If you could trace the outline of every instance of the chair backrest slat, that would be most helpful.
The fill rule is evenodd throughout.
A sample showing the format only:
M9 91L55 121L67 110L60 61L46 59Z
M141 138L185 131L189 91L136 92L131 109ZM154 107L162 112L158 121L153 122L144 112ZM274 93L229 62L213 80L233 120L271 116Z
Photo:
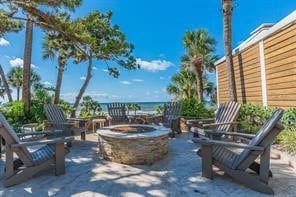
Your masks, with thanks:
M44 106L44 110L48 120L54 122L66 122L67 120L65 115L63 111L59 106L52 104L47 104L45 105Z
M124 103L110 103L107 105L108 111L108 113L111 118L112 118L112 122L115 123L122 123L127 121L126 108L126 107Z
M9 123L8 123L6 119L2 113L0 113L0 124L1 122L0 129L0 134L5 140L5 141L8 145L21 143L20 142L20 140L16 133ZM32 158L30 153L26 147L19 147L14 149L14 151L17 155L23 162L26 166L32 166L33 164Z
M272 115L264 124L256 135L249 143L249 145L254 146L260 146L264 148L266 148L271 145L276 136L285 128L280 124L280 120L284 113L284 109L277 109ZM249 149L245 149L245 150L241 152L241 153L234 162L233 165L234 168L243 169L247 168L257 157L259 155L251 154L253 152Z
M163 121L170 124L172 120L179 118L181 113L182 107L181 103L173 102L168 102L164 104Z
M218 109L215 120L216 123L233 122L237 119L240 108L241 105L239 103L231 101L224 103L219 106ZM218 125L216 129L220 131L230 131L230 130L233 125L229 124L224 124L226 125Z

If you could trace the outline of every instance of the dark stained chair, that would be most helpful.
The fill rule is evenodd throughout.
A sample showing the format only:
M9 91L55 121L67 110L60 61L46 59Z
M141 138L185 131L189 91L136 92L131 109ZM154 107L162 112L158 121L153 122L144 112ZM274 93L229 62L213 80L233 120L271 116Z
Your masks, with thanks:
M284 112L282 109L277 109L272 115L270 119L266 121L257 134L250 140L249 144L245 144L219 140L214 140L207 138L196 138L192 140L196 143L200 143L201 147L197 153L202 157L202 176L211 179L213 178L213 171L212 166L214 165L244 185L257 191L269 194L273 194L273 190L268 184L269 177L271 176L270 169L270 152L271 146L275 138L284 128L281 124L280 120ZM237 133L221 132L221 135L229 135L234 136L238 135ZM232 149L237 148L244 150L242 152L238 153ZM256 159L260 156L260 163L256 163ZM246 170L249 169L256 173L252 174Z
M171 129L172 131L171 137L172 136L173 138L176 132L180 132L179 124L182 107L181 103L173 102L168 102L164 104L164 109L163 114L161 118L161 122L160 125Z
M110 119L111 124L123 124L128 123L130 122L128 117L126 113L126 105L123 103L110 103L107 105L108 113L108 114L111 120Z
M6 143L5 148L6 157L5 166L4 186L7 187L21 183L25 181L33 176L39 172L48 168L53 165L55 166L55 174L60 175L65 173L65 155L68 151L64 145L66 142L70 142L74 139L72 137L62 138L43 139L39 140L31 141L21 141L19 137L14 130L9 124L4 116L0 112L0 135L4 138ZM26 135L43 135L47 132L35 132L33 133L21 134L22 138ZM39 148L31 152L29 148L33 146L38 146ZM14 153L18 157L14 159Z
M192 126L191 129L194 135L194 137L208 137L208 132L212 132L219 131L228 132L233 130L237 130L237 124L236 119L237 119L240 108L241 105L236 102L230 101L220 105L218 108L215 119L206 119L192 120L188 120L187 123Z
M84 127L80 127L77 121L74 121L70 119L67 119L62 109L56 105L52 104L46 104L45 106L44 104L44 109L47 119L46 124L50 125L50 129L51 128L55 130L62 130L64 136L69 136L80 135L82 140L85 140L86 136L86 132Z

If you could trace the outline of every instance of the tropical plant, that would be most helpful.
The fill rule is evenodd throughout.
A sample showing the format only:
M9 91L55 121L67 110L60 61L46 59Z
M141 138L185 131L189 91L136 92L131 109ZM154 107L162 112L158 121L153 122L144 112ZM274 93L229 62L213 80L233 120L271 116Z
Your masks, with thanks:
M158 114L163 114L164 109L164 105L159 105L158 107L157 105L156 112Z
M70 116L73 109L71 108L73 108L71 104L70 103L60 99L59 102L58 106L62 108L61 109L65 112L68 117Z
M166 89L168 93L173 95L175 96L175 100L186 99L196 97L196 79L194 74L186 69L183 68L179 73L175 74L171 77L171 84L168 85Z
M188 99L184 99L180 101L182 104L182 108L181 115L185 117L189 117L206 118L210 118L214 117L214 112L206 108L203 103L197 102L199 101L195 98L190 98Z
M52 59L57 58L58 64L58 71L55 88L54 103L54 104L58 104L60 99L60 95L61 89L62 84L63 74L66 68L66 64L68 59L73 56L73 55L78 49L77 50L74 43L68 39L65 38L64 39L60 33L58 33L50 31L47 31L45 36L43 40L43 58L46 59ZM64 20L69 22L69 16L63 15L62 17Z
M200 102L203 102L203 87L204 89L203 78L206 71L211 72L215 70L214 62L216 61L217 57L213 55L214 49L216 43L215 39L210 36L207 31L203 29L198 29L200 30L186 32L183 40L183 44L186 51L186 54L181 58L183 63L185 67L189 68L194 74L196 78L196 90L197 96Z
M89 96L84 96L82 100L81 107L80 116L87 117L92 117L96 116L100 113L102 109L99 103L100 102L95 101Z
M7 119L10 124L16 129L18 130L23 124L27 122L27 116L24 109L24 103L21 101L12 101L14 102L9 102L4 104L1 108L1 111Z
M31 1L8 0L0 0L0 2L4 7L13 8L13 12L9 14L5 15L1 14L0 17L5 19L10 18L8 19L26 20L25 44L24 49L23 82L22 98L24 102L26 111L29 111L30 107L31 91L30 84L31 62L32 51L33 31L33 24L37 25L43 28L57 31L62 32L65 37L72 37L72 40L78 36L74 36L74 32L65 31L66 25L60 21L57 17L60 12L64 12L66 7L68 10L72 10L76 7L80 5L81 0L69 0L49 1L29 0ZM19 17L18 13L20 9L26 17L26 18Z
M133 110L134 112L135 117L136 115L138 110L141 110L141 106L139 104L135 103L128 103L128 106L129 110Z
M22 87L23 83L23 68L19 67L13 67L7 74L7 76L8 84L15 88L16 88L17 92L17 101L19 101L20 97L20 91ZM35 71L31 70L31 74L30 83L34 88L35 89L39 86L41 79L40 77Z
M232 3L233 5L233 0L222 0L223 12L223 28L224 48L226 60L227 75L228 81L229 99L233 101L237 101L236 87L235 83L234 70L233 66L232 49L232 14L233 8Z
M127 42L123 33L119 29L117 25L112 26L110 21L111 19L112 13L110 12L103 14L98 11L94 11L96 12L91 13L85 17L74 21L72 25L79 27L77 31L82 30L79 34L86 38L87 41L78 47L79 49L78 53L74 55L75 61L77 63L88 61L87 72L85 78L77 96L74 103L74 109L71 115L73 117L75 116L75 112L84 93L89 83L92 76L93 64L93 59L102 60L106 62L114 62L123 67L130 70L132 69L136 69L136 60L131 54L133 46ZM116 67L108 67L109 74L115 77L119 77L119 69Z

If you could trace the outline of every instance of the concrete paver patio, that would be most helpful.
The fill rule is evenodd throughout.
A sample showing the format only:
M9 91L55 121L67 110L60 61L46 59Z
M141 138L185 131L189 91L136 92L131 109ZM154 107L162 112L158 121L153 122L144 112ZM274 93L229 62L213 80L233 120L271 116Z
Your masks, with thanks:
M178 135L176 139L170 139L170 151L167 158L150 166L131 166L105 161L100 158L97 153L97 138L96 134L87 134L87 141L75 141L72 148L66 159L66 174L62 176L54 176L54 171L51 169L41 173L24 183L8 188L4 188L2 182L0 185L0 195L5 196L107 196L191 196L264 196L264 195L249 189L232 180L221 172L216 170L215 179L211 180L201 177L201 160L196 154L197 145L192 143L187 134ZM274 176L270 181L270 184L274 190L276 196L296 196L296 174L294 170L285 163L278 159L272 159L271 163ZM3 161L1 161L1 169L3 173Z

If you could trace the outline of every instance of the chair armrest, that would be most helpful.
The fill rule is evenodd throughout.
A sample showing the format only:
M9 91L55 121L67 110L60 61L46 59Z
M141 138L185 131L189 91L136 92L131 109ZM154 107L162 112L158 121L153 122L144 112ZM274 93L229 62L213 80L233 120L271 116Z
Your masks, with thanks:
M30 135L52 135L57 134L61 134L64 132L61 130L55 130L53 131L46 131L36 132L20 133L17 134L18 137L22 137Z
M72 137L57 138L42 140L35 141L21 142L17 144L11 144L12 149L13 148L22 147L31 146L47 144L54 144L61 143L70 142L74 140L74 137L70 136Z
M224 125L230 125L228 124L236 125L240 123L237 122L225 122L221 123L214 123L204 124L201 126L206 127L210 127Z
M255 146L243 144L239 144L239 143L225 141L219 140L214 140L203 138L197 138L192 140L195 144L196 143L203 145L217 145L221 146L232 147L244 149L248 149L256 151L264 151L264 148L259 146Z
M244 133L235 132L231 132L217 131L209 130L205 130L206 133L210 135L220 136L222 135L235 136L247 138L251 139L252 138L256 136L257 135Z
M203 122L215 122L215 119L213 118L208 118L206 119L190 119L185 122L188 124L203 124Z
M56 125L71 126L75 126L75 122L59 122L47 121L48 124Z

